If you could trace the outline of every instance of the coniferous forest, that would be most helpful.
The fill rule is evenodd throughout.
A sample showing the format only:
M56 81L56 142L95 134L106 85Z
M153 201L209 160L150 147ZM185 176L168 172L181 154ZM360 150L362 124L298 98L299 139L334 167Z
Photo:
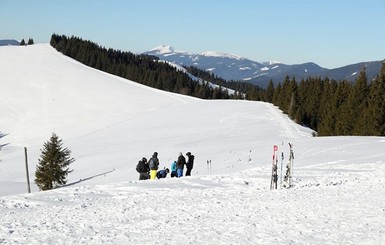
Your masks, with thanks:
M166 63L158 61L157 57L142 55L137 55L127 52L104 48L90 41L85 41L76 37L67 38L66 36L53 34L51 38L51 45L60 52L88 66L159 89L183 94L205 99L244 99L270 102L277 106L285 113L298 123L316 130L319 136L348 135L385 136L385 62L377 77L371 81L368 80L364 66L354 83L346 81L337 81L326 78L312 77L299 81L289 77L276 85L271 81L265 90L249 83L237 81L227 81L212 74L194 67L185 67L191 74L220 86L214 89L205 83L201 84L193 80L183 72ZM222 89L223 86L240 92L234 95L229 95L226 89Z

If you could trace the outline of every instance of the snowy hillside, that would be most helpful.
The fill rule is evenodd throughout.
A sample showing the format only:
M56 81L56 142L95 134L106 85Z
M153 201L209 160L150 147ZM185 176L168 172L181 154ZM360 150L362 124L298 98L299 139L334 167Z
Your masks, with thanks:
M297 125L271 104L246 101L207 101L157 90L89 68L57 52L47 44L23 47L0 47L0 132L8 135L0 140L0 145L11 143L0 150L0 243L11 244L256 244L381 244L385 238L385 206L383 200L385 189L385 137L336 137L312 138L310 130ZM32 194L26 194L27 189L23 147L27 147L31 183L34 178L34 171L43 143L48 140L52 132L56 132L76 160L71 166L74 170L69 176L68 187L37 193L37 187L32 183ZM192 152L196 157L191 177L150 181L139 181L135 168L137 161L143 156L149 158L154 151L158 151L161 167L168 167L180 152ZM271 163L274 144L279 146L279 169L282 151L287 162L288 142L294 144L294 187L270 191Z

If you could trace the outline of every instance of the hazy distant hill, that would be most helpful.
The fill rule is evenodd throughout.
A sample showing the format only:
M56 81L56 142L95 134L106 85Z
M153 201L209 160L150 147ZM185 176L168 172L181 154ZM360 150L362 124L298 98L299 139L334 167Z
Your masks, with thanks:
M0 46L13 46L20 45L20 43L16 40L6 39L8 40L0 40Z
M271 79L275 83L282 82L286 76L295 77L297 81L310 76L315 77L329 77L329 79L354 81L360 70L365 66L369 80L376 76L380 69L382 61L364 62L345 66L340 68L332 69L328 69L311 62L301 64L289 65L276 62L258 62L230 54L214 52L205 52L201 54L195 54L182 51L176 51L170 46L162 45L144 53L158 57L162 60L166 60L180 65L193 66L209 71L227 80L240 80L245 81L265 87Z

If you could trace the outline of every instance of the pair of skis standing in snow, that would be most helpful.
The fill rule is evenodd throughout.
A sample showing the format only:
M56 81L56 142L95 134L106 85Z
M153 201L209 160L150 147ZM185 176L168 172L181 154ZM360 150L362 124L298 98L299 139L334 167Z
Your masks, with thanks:
M284 155L283 150L281 153L281 185L286 188L288 188L292 186L293 166L294 157L293 146L291 143L287 143L289 144L290 151L289 160L287 163L285 176L286 177L282 178ZM278 185L278 156L277 158L278 146L274 144L273 153L272 172L270 189L273 190L273 189L277 189Z

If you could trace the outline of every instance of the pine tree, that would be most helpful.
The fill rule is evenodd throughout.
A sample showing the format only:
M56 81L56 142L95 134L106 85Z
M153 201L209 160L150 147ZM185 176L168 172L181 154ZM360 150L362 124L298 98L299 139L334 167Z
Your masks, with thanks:
M274 94L274 85L272 80L270 80L267 88L266 91L265 95L266 95L264 99L265 99L266 102L272 103Z
M36 177L35 182L38 186L40 190L49 190L65 184L67 183L66 177L73 170L69 170L69 165L76 160L70 157L71 151L66 148L63 149L62 145L62 141L54 132L49 141L45 143L41 151L41 155L38 161L38 164L36 168L35 177Z
M366 109L368 106L367 104L369 88L368 85L368 81L366 73L366 69L364 66L356 80L355 84L350 97L351 106L350 110L351 110L352 117L355 121L353 128L352 135L368 135L366 128L368 115L366 114L368 113Z
M25 46L26 44L25 45L25 40L23 38L20 43L20 46Z
M29 38L27 45L33 45L34 43L33 39L31 38Z

